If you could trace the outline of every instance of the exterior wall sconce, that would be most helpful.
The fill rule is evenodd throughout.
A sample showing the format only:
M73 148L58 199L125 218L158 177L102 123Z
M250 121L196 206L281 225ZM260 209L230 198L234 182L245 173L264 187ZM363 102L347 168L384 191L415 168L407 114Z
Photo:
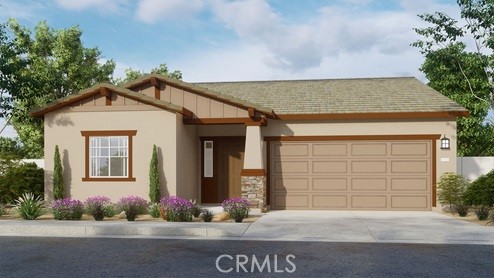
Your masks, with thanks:
M441 139L441 149L445 150L449 150L450 148L450 139L449 139L444 135Z

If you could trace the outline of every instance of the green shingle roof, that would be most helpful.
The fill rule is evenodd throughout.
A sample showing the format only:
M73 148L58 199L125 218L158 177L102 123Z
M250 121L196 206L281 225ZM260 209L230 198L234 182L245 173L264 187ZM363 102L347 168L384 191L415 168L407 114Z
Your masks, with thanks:
M307 80L235 82L194 83L198 86L202 87L267 107L272 108L276 114L311 114L354 113L384 113L407 112L468 112L463 107L413 77L398 77L394 78L367 78L345 79Z

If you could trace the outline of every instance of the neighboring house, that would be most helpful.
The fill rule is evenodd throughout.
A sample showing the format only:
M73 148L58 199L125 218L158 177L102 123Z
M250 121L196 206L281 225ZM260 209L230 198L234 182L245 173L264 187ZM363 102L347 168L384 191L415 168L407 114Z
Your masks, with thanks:
M32 116L45 118L45 200L52 200L51 172L55 145L59 146L62 156L67 196L79 199L101 194L115 200L128 195L148 196L149 168L153 144L158 148L163 195L177 195L204 203L219 203L228 197L241 196L250 200L255 206L276 209L430 210L436 205L436 180L443 172L456 172L456 117L469 115L467 110L414 78L381 78L200 83L193 84L175 80L159 75L149 75L119 87L104 82L34 111ZM441 149L440 138L446 136L450 141L450 149Z

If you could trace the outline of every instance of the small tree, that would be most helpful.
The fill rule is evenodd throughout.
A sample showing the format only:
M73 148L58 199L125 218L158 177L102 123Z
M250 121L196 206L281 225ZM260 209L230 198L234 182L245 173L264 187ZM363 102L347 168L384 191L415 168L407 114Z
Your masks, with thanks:
M64 197L64 190L63 171L58 144L55 148L54 161L53 182L53 191L54 199L56 200L65 198Z
M158 158L157 149L156 145L153 145L152 158L151 158L149 174L149 196L152 203L158 203L160 200L161 194L160 185L160 181L158 163Z
M457 205L462 203L465 192L469 183L464 176L451 172L446 172L441 176L440 180L437 185L438 189L441 189L438 193L438 199L442 205L449 204L450 212L454 212L452 211L453 205Z

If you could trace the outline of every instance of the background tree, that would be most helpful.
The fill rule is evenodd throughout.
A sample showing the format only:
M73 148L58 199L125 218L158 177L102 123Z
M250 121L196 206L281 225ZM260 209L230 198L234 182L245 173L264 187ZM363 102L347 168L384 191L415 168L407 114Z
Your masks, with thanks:
M54 160L53 181L52 179L53 187L53 192L54 198L55 200L64 198L65 194L63 175L63 169L60 154L58 145L56 145L55 148Z
M29 116L29 111L34 107L40 107L50 102L77 92L98 82L110 80L116 64L111 60L101 63L101 52L96 48L85 48L81 40L82 32L78 26L57 30L49 27L45 21L41 22L34 28L34 32L22 26L16 20L10 19L8 26L12 35L12 40L5 35L3 41L0 37L0 48L10 49L15 54L13 58L9 56L13 61L19 61L14 65L25 63L22 69L13 71L9 76L6 87L2 84L1 92L6 92L7 97L3 99L1 107L2 115L10 121L20 138L26 150L26 157L33 158L43 158L43 121Z
M24 151L21 144L17 139L5 137L0 137L0 158L3 159L20 159L24 157Z
M153 203L158 203L160 202L161 192L160 186L159 165L157 149L156 145L153 145L152 156L150 164L149 177L149 196L152 204Z
M491 124L485 122L488 110L494 108L494 84L493 80L494 54L494 0L458 0L462 23L441 12L419 15L421 19L430 24L430 27L413 29L423 38L411 45L419 48L425 56L425 61L421 69L430 81L429 85L447 96L452 98L471 111L471 118L458 120L458 149L460 155L493 155L493 129ZM467 49L467 45L473 46Z
M147 73L137 70L130 68L125 69L126 77L124 78L118 78L113 80L114 84L118 85L122 85L130 81L134 80L143 76L147 74ZM157 67L152 69L150 73L155 73L179 80L183 79L182 78L182 74L181 71L177 70L170 72L166 64L162 63Z

